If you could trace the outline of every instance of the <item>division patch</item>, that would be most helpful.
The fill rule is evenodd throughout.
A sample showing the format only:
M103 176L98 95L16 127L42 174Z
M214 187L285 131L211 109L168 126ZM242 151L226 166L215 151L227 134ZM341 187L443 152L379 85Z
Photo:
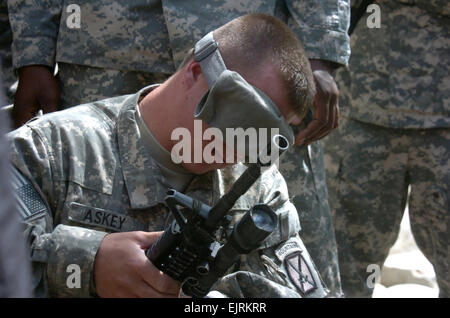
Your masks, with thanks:
M317 289L317 285L313 278L312 272L309 266L305 260L301 252L295 252L285 257L285 267L286 265L287 272L292 282L298 289L302 294L306 295Z

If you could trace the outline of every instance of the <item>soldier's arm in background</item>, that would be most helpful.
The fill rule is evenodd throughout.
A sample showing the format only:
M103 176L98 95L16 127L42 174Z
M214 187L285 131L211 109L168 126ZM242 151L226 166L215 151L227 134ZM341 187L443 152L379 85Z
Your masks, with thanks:
M13 35L12 53L13 57L13 66L19 77L19 83L15 97L13 112L14 127L19 127L34 116L41 109L45 113L57 110L59 95L59 88L53 73L54 68L58 33L63 0L45 0L41 1L27 0L7 0L10 23Z
M258 249L247 255L242 255L237 265L233 268L231 273L223 277L214 287L210 297L217 297L218 293L226 297L239 298L318 298L325 297L328 292L314 264L299 235L300 225L296 208L289 200L287 186L284 179L276 168L273 167L263 173L259 185L259 197L255 198L256 203L264 203L270 206L277 215L278 225L274 232L266 238ZM233 218L243 215L247 210L232 210ZM222 179L227 179L225 174Z
M324 137L338 126L338 98L339 92L333 77L334 68L348 64L350 53L349 37L347 33L350 21L350 0L325 0L311 1L285 0L289 14L287 23L302 41L311 64L316 85L314 119L296 136L296 144L309 144Z

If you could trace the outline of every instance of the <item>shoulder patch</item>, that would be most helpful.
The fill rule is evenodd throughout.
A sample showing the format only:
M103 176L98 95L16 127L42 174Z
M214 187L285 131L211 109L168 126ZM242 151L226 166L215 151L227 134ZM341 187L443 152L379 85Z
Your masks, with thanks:
M16 168L12 168L12 179L13 191L16 198L19 213L24 220L32 217L35 215L43 213L47 211L47 207L43 199L40 194L36 191L34 187L28 179L20 172Z
M300 246L296 240L289 240L283 244L279 248L275 250L275 254L280 261L283 262L287 255L297 252L301 252L301 248Z
M288 275L292 282L298 289L302 294L306 295L312 292L317 289L317 286L313 276L312 272L301 251L298 251L293 253L286 256L284 260Z

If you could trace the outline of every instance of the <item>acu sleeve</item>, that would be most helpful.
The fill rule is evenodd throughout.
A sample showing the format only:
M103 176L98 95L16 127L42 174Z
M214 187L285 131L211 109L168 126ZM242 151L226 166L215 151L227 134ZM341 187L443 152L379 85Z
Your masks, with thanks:
M38 133L27 125L9 134L11 142L11 159L15 169L14 188L20 212L25 228L25 235L30 251L32 270L33 288L37 297L88 297L94 294L93 283L93 271L95 256L102 240L107 233L78 227L54 224L57 217L55 209L59 194L64 193L64 182L58 182L60 172L54 170L51 162L53 157L51 152Z
M347 65L350 55L350 40L347 31L349 27L350 19L350 0L319 0L315 1L285 0L289 12L288 23L289 27L297 34L304 46L309 59L321 59L337 63L343 65Z
M56 46L60 21L63 0L7 0L9 14L9 18L13 35L12 51L13 53L13 66L16 70L21 67L31 65L45 65L53 68L55 66Z

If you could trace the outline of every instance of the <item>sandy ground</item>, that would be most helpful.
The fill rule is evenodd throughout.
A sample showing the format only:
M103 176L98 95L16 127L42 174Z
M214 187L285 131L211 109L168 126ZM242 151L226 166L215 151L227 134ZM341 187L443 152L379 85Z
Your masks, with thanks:
M380 283L375 285L373 298L437 298L439 291L436 281L435 273L432 264L429 262L418 248L411 233L408 214L408 210L406 210L401 224L401 228L398 239L391 249L382 269Z

